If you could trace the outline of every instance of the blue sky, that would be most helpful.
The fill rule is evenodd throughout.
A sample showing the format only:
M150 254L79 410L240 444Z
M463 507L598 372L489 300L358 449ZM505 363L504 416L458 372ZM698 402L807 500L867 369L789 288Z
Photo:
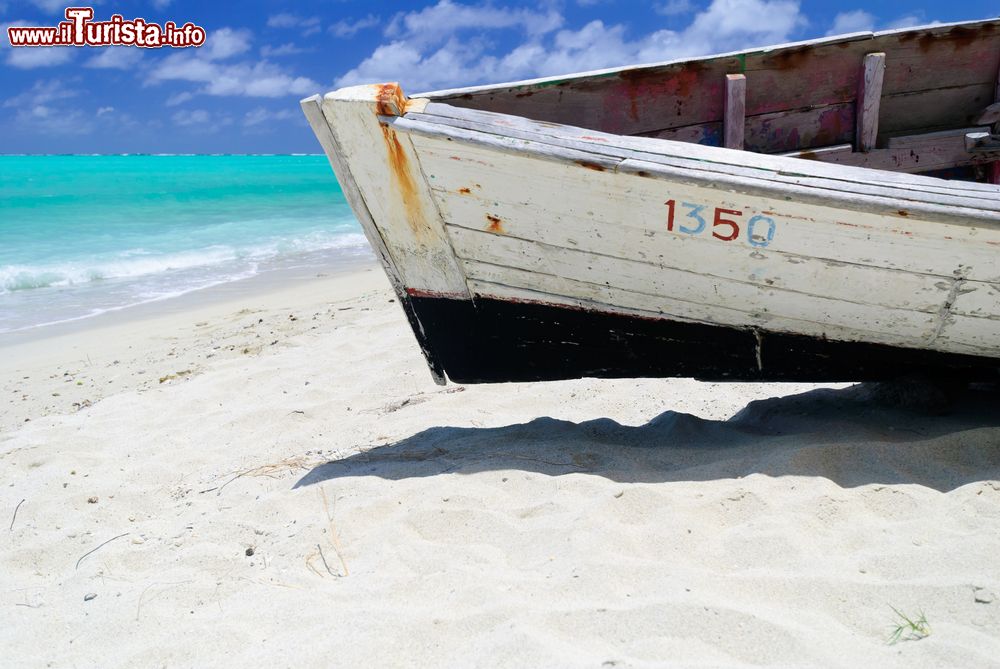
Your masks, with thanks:
M155 22L193 22L207 29L207 44L197 49L79 48L11 49L6 34L7 25L56 25L66 4L52 0L0 1L0 153L236 152L315 152L319 150L298 109L299 98L352 83L399 80L408 92L534 77L728 51L852 31L986 18L1000 14L996 0L942 3L925 0L844 3L827 0L656 0L644 3L609 0L446 0L395 2L352 0L207 2L202 0L95 0L95 20L104 20L114 13Z

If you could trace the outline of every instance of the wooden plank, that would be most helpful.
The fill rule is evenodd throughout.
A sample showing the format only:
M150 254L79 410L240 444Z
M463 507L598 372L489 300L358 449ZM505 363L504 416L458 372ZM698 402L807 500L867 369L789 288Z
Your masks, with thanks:
M820 160L828 159L833 156L852 153L854 149L851 144L839 144L841 145L828 146L805 150L797 151L781 154L784 157L790 157L803 159Z
M742 74L726 74L724 122L724 137L723 144L726 148L743 150L744 145L746 84L746 77Z
M708 306L717 305L744 311L764 310L773 315L790 315L790 309L798 309L796 318L802 318L805 308L814 316L822 310L816 305L834 302L848 304L859 313L875 314L875 310L884 309L938 314L949 292L934 285L938 278L859 266L841 266L805 257L798 263L784 263L782 258L750 259L733 254L722 260L717 248L691 245L701 266L674 253L657 262L638 257L635 247L629 257L614 256L583 249L551 245L534 240L456 226L448 228L456 253L462 260L473 260L658 295ZM897 300L886 298L904 294L905 289L897 284L888 289L873 290L871 286L884 286L887 281L905 284L918 291ZM505 219L508 230L523 229L516 223ZM775 265L780 265L780 271L768 272ZM845 283L830 285L839 279Z
M967 133L964 137L966 151L972 154L980 154L984 153L995 154L1000 154L1000 135L995 135L989 132L973 132Z
M438 103L429 103L425 111L426 116L407 114L406 118L412 118L477 130L482 132L579 147L607 155L636 157L630 151L647 154L641 157L657 156L679 161L699 162L703 163L700 169L717 169L721 170L750 169L779 173L789 172L839 180L851 184L869 184L875 182L918 191L922 194L943 193L986 193L1000 197L1000 191L990 185L959 181L951 181L909 174L886 172L876 174L835 165L802 162L790 163L779 157L747 152L739 155L739 168L735 168L732 154L711 147L639 137L626 137L572 126L536 121L519 117L456 107Z
M678 232L667 231L667 200L711 204L726 209L740 209L744 222L757 213L769 212L777 226L771 242L765 247L748 247L744 233L739 237L740 259L730 262L735 271L751 260L744 273L759 273L764 265L755 261L787 253L775 267L801 262L800 257L814 257L837 263L860 264L952 278L957 270L970 279L1000 282L1000 267L996 262L1000 231L953 224L931 225L915 216L886 218L867 211L854 212L787 201L782 197L760 197L722 191L710 184L690 185L621 174L595 172L528 159L514 161L483 148L466 147L457 161L454 143L420 137L412 138L427 169L434 173L433 187L440 211L448 223L483 228L491 224L484 214L496 215L509 235L578 249L585 241L594 252L664 262L669 258L691 259L722 252L717 245L729 246L711 235L709 225L700 235L679 234L680 221L694 222L686 217L687 207L676 211ZM891 300L898 304L910 302L920 293L909 284ZM782 281L783 272L761 274L759 280Z
M798 166L808 162L770 157L785 162L788 173L762 171L723 163L710 163L646 153L641 159L628 159L618 164L618 169L641 175L646 172L683 183L696 184L707 181L730 190L791 199L857 211L866 211L899 216L918 215L926 220L953 221L968 218L976 224L1000 224L1000 201L994 199L974 198L893 188L889 186L852 183L848 187L842 182L795 176ZM501 135L470 131L460 128L423 122L409 116L391 121L393 126L418 135L441 138L489 147L500 152L518 155L544 157L565 162L579 162L556 155L547 143L511 138L521 133L506 128ZM553 140L555 144L574 145L573 141ZM718 148L712 150L730 156L732 152ZM905 209L900 207L902 198L906 200ZM586 144L576 143L582 149L586 149Z
M801 152L800 157L824 162L883 170L906 172L924 172L985 163L994 159L1000 151L1000 147L990 142L990 134L972 129L961 129L921 135L893 138L886 149L875 149L865 153L837 151L823 152Z
M1000 185L1000 160L991 163L987 169L987 182L994 184ZM994 96L995 103L1000 103L1000 67L998 67ZM994 133L1000 134L1000 120L994 124L993 129Z
M832 105L792 109L746 117L744 146L745 150L768 154L780 154L800 150L852 142L855 134L855 105L852 101ZM638 136L694 143L709 146L722 146L723 125L719 121L686 126L664 128L638 134Z
M867 152L875 147L878 132L880 103L886 66L886 53L869 53L864 57L861 74L858 85L856 121L856 147L858 151Z
M386 100L400 99L396 106L404 106L403 95L395 85L368 85L348 88L326 95L321 104L324 117L345 161L350 159L350 174L392 258L392 262L404 286L430 292L469 298L464 276L454 259L438 213L428 191L425 178L409 138L378 121L378 113L390 110Z

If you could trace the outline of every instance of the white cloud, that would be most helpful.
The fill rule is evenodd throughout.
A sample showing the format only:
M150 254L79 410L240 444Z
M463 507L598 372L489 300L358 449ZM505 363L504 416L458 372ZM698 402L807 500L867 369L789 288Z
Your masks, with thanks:
M65 0L32 0L32 4L44 11L50 13L57 13L62 19L64 16L64 9L68 6L76 6L74 5L67 5Z
M172 2L172 0L152 0L151 3L154 8L158 10L162 10L167 8Z
M301 29L304 36L308 36L317 33L321 30L320 22L320 18L316 16L308 17L303 17L289 13L281 13L269 16L266 25L272 28L282 28L286 29L295 28Z
M305 77L297 77L266 61L251 63L222 64L198 57L191 57L184 53L167 55L151 72L151 81L187 81L205 84L198 92L211 95L237 95L253 97L277 97L312 93L319 89L319 83Z
M260 52L263 57L292 55L302 53L310 50L299 47L293 43L287 43L274 47L268 45L262 46Z
M487 5L458 5L448 0L441 0L435 6L395 17L386 33L392 40L377 47L368 57L337 80L337 86L399 80L407 90L416 91L561 74L633 64L653 62L786 42L807 23L796 0L713 0L710 6L696 15L685 30L659 30L635 37L628 35L624 25L593 21L578 29L559 29L563 18L552 10L544 14ZM524 36L522 43L506 53L492 53L488 31L499 27L520 30Z
M165 102L166 106L175 106L183 103L193 98L194 97L190 92L184 91L171 96Z
M667 2L659 3L654 6L654 10L658 13L665 16L672 16L690 13L694 11L697 7L689 0L668 0Z
M155 83L165 81L184 81L203 84L195 93L214 95L231 95L255 97L277 97L299 95L316 92L320 87L318 83L308 78L290 74L285 69L266 61L219 62L250 49L250 35L248 31L224 28L214 32L215 41L208 40L206 48L172 53L159 60L149 73L148 83ZM181 94L168 99L168 104L178 104Z
M368 16L354 21L343 19L329 26L328 31L332 34L338 37L350 37L361 31L375 26L379 24L380 18L370 13Z
M873 31L875 24L875 17L871 14L861 9L851 11L838 13L835 18L832 26L826 34L829 36L856 32Z
M243 122L243 126L250 127L273 121L280 121L297 120L303 115L298 110L292 109L283 109L275 111L268 110L262 107L258 107L245 114Z
M137 65L142 58L142 49L124 46L110 46L108 47L101 47L97 55L90 58L85 64L86 67L94 68L115 69L130 69Z
M208 32L205 43L199 50L199 56L211 60L222 60L249 51L251 40L251 32L244 29L233 29L227 27Z
M458 4L450 0L440 0L437 4L418 11L397 14L384 31L387 36L420 44L431 44L445 40L455 33L472 29L509 29L518 28L527 35L535 37L551 32L562 25L563 17L553 9L543 13L530 10L495 7L490 4L466 5Z
M892 21L885 26L886 30L909 28L917 26L928 26L939 25L941 21L929 21L918 16L914 15L907 15L898 18Z
M203 109L196 109L194 110L182 110L174 113L171 118L175 124L181 126L206 125L210 124L212 118L210 113Z
M79 95L79 91L68 86L64 81L57 79L38 80L27 90L4 101L1 107L8 108L46 106L58 101L75 97Z
M56 108L46 105L36 105L18 110L14 120L16 126L25 131L43 133L47 135L74 135L89 134L93 128L93 122L78 109L66 109Z
M115 112L115 108L111 106L104 106L106 107L101 107L97 109L96 114L98 117Z

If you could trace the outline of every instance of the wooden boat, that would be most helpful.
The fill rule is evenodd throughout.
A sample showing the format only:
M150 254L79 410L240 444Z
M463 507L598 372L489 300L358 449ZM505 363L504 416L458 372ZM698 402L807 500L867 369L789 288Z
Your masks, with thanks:
M1000 378L1000 166L999 104L1000 20L837 37L711 57L406 97L396 84L356 86L303 100L302 107L396 292L436 380L469 383L595 377L684 376L720 380L868 380L921 371L990 379Z

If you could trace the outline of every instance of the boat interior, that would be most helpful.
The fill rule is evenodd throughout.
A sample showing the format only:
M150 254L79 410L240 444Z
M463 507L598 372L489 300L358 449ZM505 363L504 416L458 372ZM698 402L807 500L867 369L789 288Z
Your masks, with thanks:
M875 33L861 33L719 56L580 74L561 78L444 91L421 95L439 103L579 127L617 135L659 138L839 164L1000 185L1000 19Z

